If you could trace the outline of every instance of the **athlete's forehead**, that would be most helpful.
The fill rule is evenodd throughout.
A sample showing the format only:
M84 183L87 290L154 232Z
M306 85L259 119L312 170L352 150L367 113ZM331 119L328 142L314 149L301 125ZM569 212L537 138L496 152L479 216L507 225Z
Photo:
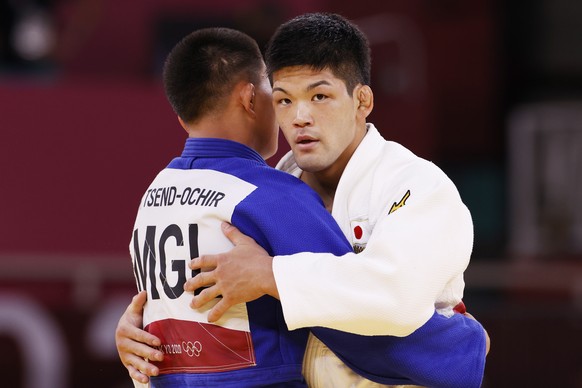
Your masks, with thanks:
M337 87L345 87L345 82L336 76L331 69L327 68L321 69L315 69L309 66L294 66L282 68L273 73L273 92L280 91L288 94L291 90L296 91L310 91L320 86Z

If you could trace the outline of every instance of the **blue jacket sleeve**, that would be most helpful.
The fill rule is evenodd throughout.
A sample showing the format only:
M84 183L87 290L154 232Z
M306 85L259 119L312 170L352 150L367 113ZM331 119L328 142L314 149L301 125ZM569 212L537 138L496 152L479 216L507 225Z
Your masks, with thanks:
M378 383L398 385L418 385L443 388L477 388L481 386L484 372L486 351L485 352L486 341L483 327L476 321L461 314L455 314L449 318L435 312L431 319L419 329L407 337L379 336L362 336L324 328L313 328L312 332L324 343L347 365L358 374Z

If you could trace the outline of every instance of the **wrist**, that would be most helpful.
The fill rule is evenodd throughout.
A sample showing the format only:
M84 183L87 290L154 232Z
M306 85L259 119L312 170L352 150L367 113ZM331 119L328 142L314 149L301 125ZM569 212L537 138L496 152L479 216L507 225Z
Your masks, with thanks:
M273 297L279 299L279 295L274 274L273 267L274 257L269 256L265 260L265 265L262 267L265 268L265 272L262 283L263 287L263 291L264 293Z

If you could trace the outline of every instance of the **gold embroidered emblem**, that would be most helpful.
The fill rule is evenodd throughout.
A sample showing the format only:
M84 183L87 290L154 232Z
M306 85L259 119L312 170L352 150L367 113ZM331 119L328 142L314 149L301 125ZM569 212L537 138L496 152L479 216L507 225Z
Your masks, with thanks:
M406 202L410 195L410 190L407 190L407 191L400 201L398 203L394 202L389 212L389 214L390 214L402 207L405 206Z

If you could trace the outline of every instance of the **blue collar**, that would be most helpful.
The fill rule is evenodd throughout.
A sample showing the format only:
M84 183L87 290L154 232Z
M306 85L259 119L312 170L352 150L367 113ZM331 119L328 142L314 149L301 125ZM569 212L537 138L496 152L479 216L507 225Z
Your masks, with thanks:
M214 138L187 138L182 157L189 158L221 158L236 157L254 160L263 164L266 164L265 160L254 150L243 144L229 140Z

